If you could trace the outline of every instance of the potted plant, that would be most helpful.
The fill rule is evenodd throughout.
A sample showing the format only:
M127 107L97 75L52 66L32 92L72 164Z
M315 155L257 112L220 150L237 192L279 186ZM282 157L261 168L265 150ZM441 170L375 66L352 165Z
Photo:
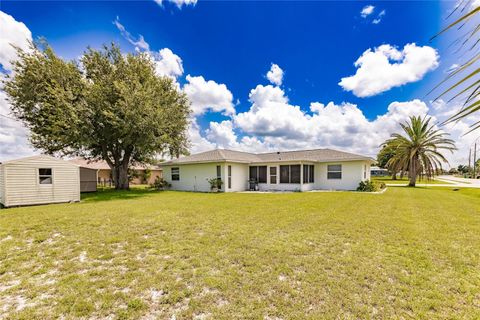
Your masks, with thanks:
M223 182L221 178L210 178L212 179L208 179L210 186L212 192L219 192L223 183Z

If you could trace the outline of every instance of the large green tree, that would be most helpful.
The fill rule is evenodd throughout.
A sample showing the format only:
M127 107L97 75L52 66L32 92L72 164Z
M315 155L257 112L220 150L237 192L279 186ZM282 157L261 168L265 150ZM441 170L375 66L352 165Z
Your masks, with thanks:
M432 178L443 163L449 163L441 151L445 150L452 151L456 149L453 140L446 138L448 134L436 129L434 125L430 124L431 118L423 118L419 117L410 117L408 122L400 124L405 134L395 133L383 144L395 148L395 156L388 161L387 166L393 171L400 172L404 172L408 171L409 182L409 186L415 186L417 177L423 173L428 178Z
M388 161L394 157L395 155L395 150L394 146L390 145L382 144L381 149L377 155L377 165L381 168L388 168ZM389 169L390 172L393 180L396 180L397 176L397 172L393 171Z
M113 44L100 50L88 49L79 62L66 61L58 57L48 45L42 48L32 45L32 50L27 52L19 50L19 58L14 64L13 72L3 84L11 103L13 114L29 128L31 133L30 140L33 146L49 154L77 155L92 159L104 159L112 170L112 174L116 189L129 189L128 167L137 162L151 162L157 154L168 153L176 157L187 152L187 132L190 104L185 94L181 93L170 78L156 76L153 62L149 56L143 53L131 54L122 54L119 47Z

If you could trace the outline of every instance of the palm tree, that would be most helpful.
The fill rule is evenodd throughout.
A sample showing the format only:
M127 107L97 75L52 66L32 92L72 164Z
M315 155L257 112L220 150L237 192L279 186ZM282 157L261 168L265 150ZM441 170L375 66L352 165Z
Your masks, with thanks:
M431 92L444 85L448 84L447 88L442 91L435 99L436 100L450 94L449 102L456 99L463 100L463 107L444 122L444 124L453 122L470 117L475 113L480 112L480 81L478 77L480 74L480 70L478 62L480 61L480 51L479 53L480 39L479 35L480 29L480 6L476 6L474 0L459 0L455 6L455 8L448 17L457 15L454 21L432 38L433 39L450 30L456 28L460 32L464 32L451 44L457 47L456 51L458 55L458 67L445 77L446 78L433 88ZM470 132L480 128L480 121L477 121L472 124Z
M442 162L449 163L440 151L447 150L453 152L456 148L453 140L446 138L447 134L435 128L435 125L430 124L431 118L412 117L407 122L400 124L405 134L405 135L397 133L392 134L390 139L386 140L383 145L395 149L395 156L388 161L387 165L392 172L408 172L409 182L409 186L415 186L417 177L423 173L428 179L432 178L441 166Z

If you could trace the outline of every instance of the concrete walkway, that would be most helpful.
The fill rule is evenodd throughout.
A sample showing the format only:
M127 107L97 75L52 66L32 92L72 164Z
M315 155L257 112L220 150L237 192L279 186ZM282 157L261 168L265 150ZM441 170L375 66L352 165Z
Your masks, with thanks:
M443 176L439 176L435 178L436 180L446 182L445 184L433 184L417 183L416 186L423 187L438 187L471 188L480 188L480 179L469 179L456 177L452 176L444 175ZM406 186L409 184L388 184L387 182L386 186Z

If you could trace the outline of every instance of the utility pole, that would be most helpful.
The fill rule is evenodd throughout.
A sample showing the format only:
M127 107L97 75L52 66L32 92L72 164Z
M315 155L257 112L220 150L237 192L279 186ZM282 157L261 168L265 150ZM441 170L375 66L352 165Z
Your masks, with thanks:
M475 141L474 149L474 153L473 168L473 179L476 179L476 152L477 146L476 148L477 143Z
M469 150L469 155L468 168L468 172L470 172L471 164L471 147Z

